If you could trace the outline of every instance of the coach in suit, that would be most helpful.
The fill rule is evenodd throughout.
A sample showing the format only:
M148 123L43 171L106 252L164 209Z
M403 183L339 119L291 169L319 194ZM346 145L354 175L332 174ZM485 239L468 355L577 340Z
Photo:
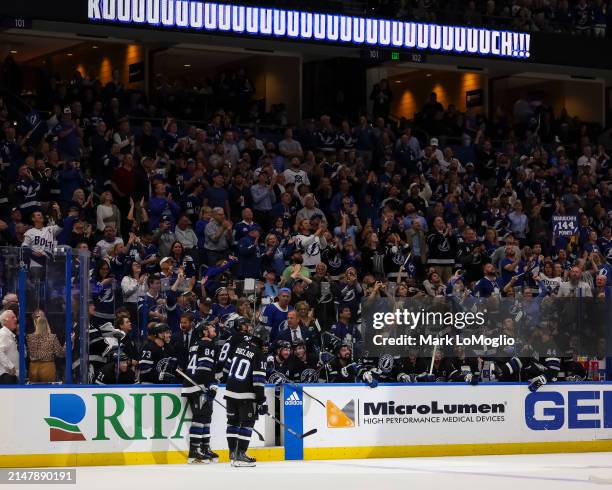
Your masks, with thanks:
M196 342L194 331L194 314L187 312L180 315L180 330L172 335L170 344L173 346L179 367L185 372L189 361L189 347Z
M308 329L300 325L299 319L295 310L293 310L288 312L286 321L287 327L278 334L277 341L286 341L292 344L298 341L304 341L309 352L312 352L313 346L311 340L311 334Z

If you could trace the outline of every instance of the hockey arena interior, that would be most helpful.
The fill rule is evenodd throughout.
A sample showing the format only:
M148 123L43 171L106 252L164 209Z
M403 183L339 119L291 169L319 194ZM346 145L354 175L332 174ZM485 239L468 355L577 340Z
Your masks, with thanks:
M278 480L297 489L341 485L351 488L591 488L612 484L612 4L607 0L345 0L321 1L219 0L25 0L0 4L0 414L0 483L35 487L45 483L85 488L271 488Z

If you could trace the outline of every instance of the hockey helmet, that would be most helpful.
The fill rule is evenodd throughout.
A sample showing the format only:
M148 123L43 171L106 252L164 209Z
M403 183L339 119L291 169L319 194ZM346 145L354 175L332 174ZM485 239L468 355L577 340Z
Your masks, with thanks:
M210 322L206 321L200 321L196 326L194 330L195 337L196 339L200 339L203 337L204 333L210 326L214 326L214 324Z
M275 347L274 349L275 353L279 353L277 352L279 351L286 348L287 349L291 349L291 345L288 341L278 340L275 343Z
M171 330L168 324L159 322L161 323L154 324L156 325L150 330L153 335L157 335Z
M261 339L264 344L270 343L269 342L270 331L269 328L264 324L259 322L254 326L253 330L253 334L252 335L257 337Z
M115 352L113 356L114 361L117 362L117 361L122 362L128 362L130 359L125 353L121 352Z
M303 339L298 339L292 343L292 347L294 351L297 347L301 347L306 348L306 344Z

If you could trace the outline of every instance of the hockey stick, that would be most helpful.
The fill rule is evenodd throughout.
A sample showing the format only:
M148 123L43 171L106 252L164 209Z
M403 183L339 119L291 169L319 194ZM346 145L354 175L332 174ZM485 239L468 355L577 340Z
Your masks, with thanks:
M435 357L437 349L437 343L434 347L432 354L431 364L430 365L429 374L432 375L435 361Z
M177 368L176 372L194 386L199 387L203 394L205 391L201 386L196 383L186 374L182 370ZM252 428L253 432L257 435L260 441L265 442L265 440L262 434L254 428ZM213 400L225 410L228 411L225 405L215 398Z
M274 422L278 424L282 429L287 430L291 434L299 439L303 439L311 435L315 434L318 430L316 428L306 432L307 433L300 434L289 427L274 416L272 414L266 413L267 416L274 420Z
M311 395L302 388L290 381L286 376L279 372L275 370L274 372L277 373L282 376L286 381L283 382L283 384L287 384L289 385L297 391L301 391L302 393L318 403L324 408L326 408L326 405L321 401L317 398Z

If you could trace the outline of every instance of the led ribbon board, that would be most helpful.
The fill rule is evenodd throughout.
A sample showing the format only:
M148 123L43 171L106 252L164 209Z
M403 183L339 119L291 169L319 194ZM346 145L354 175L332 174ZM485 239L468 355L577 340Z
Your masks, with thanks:
M88 19L95 21L185 29L212 33L217 32L238 35L262 36L290 39L320 41L344 45L348 44L379 48L418 49L444 53L455 53L523 59L530 57L530 34L523 33L464 27L429 24L288 10L222 4L185 0L88 0Z

